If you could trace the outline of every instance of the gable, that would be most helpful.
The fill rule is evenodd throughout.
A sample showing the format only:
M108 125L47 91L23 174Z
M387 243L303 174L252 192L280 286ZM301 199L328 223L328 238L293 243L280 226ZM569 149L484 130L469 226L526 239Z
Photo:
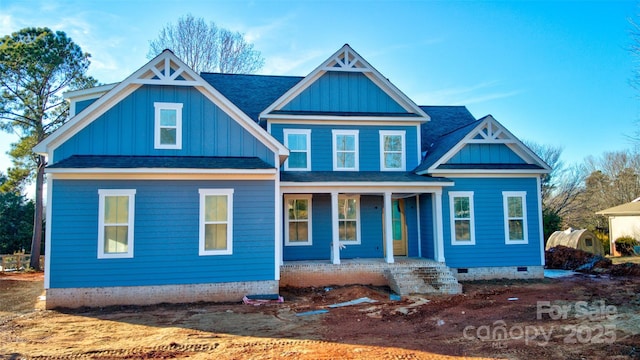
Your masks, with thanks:
M223 110L196 89L192 87L173 87L149 85L143 85L106 111L54 150L53 158L55 163L74 155L113 155L136 156L216 156L257 157L274 166L273 152ZM182 149L158 149L154 147L155 102L174 103L182 104Z
M260 118L267 119L319 119L322 114L323 119L342 120L352 120L356 117L365 120L395 120L398 116L404 121L424 122L429 120L429 116L419 107L365 60L346 43L344 46L293 87L283 94L260 114Z
M217 108L216 112L221 112L238 126L249 134L283 161L288 154L288 150L253 121L236 106L232 103L179 59L170 50L166 50L120 83L109 89L106 93L90 104L51 135L34 147L35 152L48 156L50 162L55 162L54 154L56 149L72 138L112 109L117 107L122 101L144 86L153 86L160 85L156 88L163 88L165 93L178 92L185 89L198 93ZM124 111L135 112L139 110L136 103ZM227 142L233 143L235 139L232 133ZM133 140L140 134L135 134Z
M429 150L422 163L415 171L419 174L444 174L467 173L476 171L498 173L547 173L551 170L548 165L490 115L463 127L439 138Z
M311 112L318 113L327 112L372 113L391 114L395 113L410 114L377 85L361 72L327 72L284 106L280 111L297 112Z

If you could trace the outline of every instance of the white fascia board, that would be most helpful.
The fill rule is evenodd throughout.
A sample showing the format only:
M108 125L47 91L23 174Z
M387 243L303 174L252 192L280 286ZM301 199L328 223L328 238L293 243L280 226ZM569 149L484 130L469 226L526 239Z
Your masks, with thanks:
M110 83L112 84L107 84L85 89L63 92L63 98L66 99L82 100L94 98L101 96L112 89L120 83Z
M335 191L346 193L382 193L386 191L399 192L422 193L429 193L439 191L444 187L453 186L455 182L443 182L433 183L426 185L409 184L402 182L354 182L350 183L338 182L310 182L306 183L292 182L280 182L281 193L315 193L319 192L323 193Z
M51 174L135 174L165 174L169 173L174 174L276 174L276 169L209 169L187 168L107 168L50 168L45 170L46 173Z
M391 122L395 125L402 123L413 125L417 122L422 123L429 121L429 118L421 117L406 117L402 116L398 117L390 116L348 116L326 115L300 115L278 114L269 114L263 119L276 124L279 120L283 123L288 122L304 122L306 123L323 121L321 122L326 123L327 121L344 122L352 121L356 124L363 124L363 122L367 121L375 123L386 122L386 123Z
M450 178L535 178L541 176L541 170L534 171L526 170L518 172L511 171L507 172L507 171L502 172L482 170L483 171L473 170L466 170L458 172L453 172L450 170L442 170L436 174L438 176Z
M400 120L397 118L384 119L376 117L372 120L360 120L364 117L354 118L356 117L327 117L324 119L321 117L308 116L307 119L298 118L276 119L268 119L267 125L269 130L272 124L319 125L355 125L353 126L369 125L378 126L387 124L390 126L421 126L414 121L410 121ZM394 120L390 124L389 120Z
M372 66L361 56L347 44L345 44L302 80L297 84L286 92L260 114L259 118L264 118L271 117L271 112L282 108L296 96L300 94L321 76L328 71L342 71L361 72L363 73L408 112L413 112L417 114L426 121L430 121L430 117L416 104L396 87L385 77ZM366 67L363 69L339 69L328 66L337 56L345 51L355 56L355 60L360 62Z

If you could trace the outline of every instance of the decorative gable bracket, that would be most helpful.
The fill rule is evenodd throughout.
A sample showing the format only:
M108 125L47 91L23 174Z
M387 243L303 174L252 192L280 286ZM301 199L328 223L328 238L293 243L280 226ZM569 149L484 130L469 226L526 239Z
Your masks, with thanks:
M196 74L184 64L177 61L175 57L168 55L172 52L166 51L156 58L154 63L150 63L143 72L140 73L136 78L132 79L131 83L154 85L167 85L190 86L203 85L197 79Z
M512 135L507 134L505 129L499 124L497 122L492 116L488 117L486 122L485 122L476 130L477 132L473 137L466 142L469 143L491 143L512 144L516 142Z
M372 72L373 70L362 59L362 58L347 46L344 46L341 50L325 62L325 65L322 69L326 71L337 71L360 72Z

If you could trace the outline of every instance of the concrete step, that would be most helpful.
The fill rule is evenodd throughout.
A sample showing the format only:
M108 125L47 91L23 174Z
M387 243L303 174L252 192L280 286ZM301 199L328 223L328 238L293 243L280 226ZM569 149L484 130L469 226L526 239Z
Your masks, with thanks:
M437 293L450 294L458 294L462 292L462 288L447 266L443 264L434 264L430 266L414 267L407 267L399 266L390 268L385 271L385 275L389 281L389 285L393 291L400 295Z

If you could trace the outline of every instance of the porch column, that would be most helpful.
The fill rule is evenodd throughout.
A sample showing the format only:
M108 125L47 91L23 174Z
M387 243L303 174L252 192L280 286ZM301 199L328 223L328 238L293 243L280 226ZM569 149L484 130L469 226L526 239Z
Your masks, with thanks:
M435 234L435 247L434 251L436 260L440 262L445 262L444 251L443 219L442 208L442 192L443 191L439 190L434 193L434 209L435 215L434 213L435 220L434 224L436 229Z
M338 192L331 192L331 214L332 222L331 220L332 228L332 236L331 259L333 264L340 264L340 245L339 238L338 201Z
M393 237L392 208L392 201L390 192L385 192L384 195L384 241L383 239L385 250L385 261L388 263L394 263L393 248Z

